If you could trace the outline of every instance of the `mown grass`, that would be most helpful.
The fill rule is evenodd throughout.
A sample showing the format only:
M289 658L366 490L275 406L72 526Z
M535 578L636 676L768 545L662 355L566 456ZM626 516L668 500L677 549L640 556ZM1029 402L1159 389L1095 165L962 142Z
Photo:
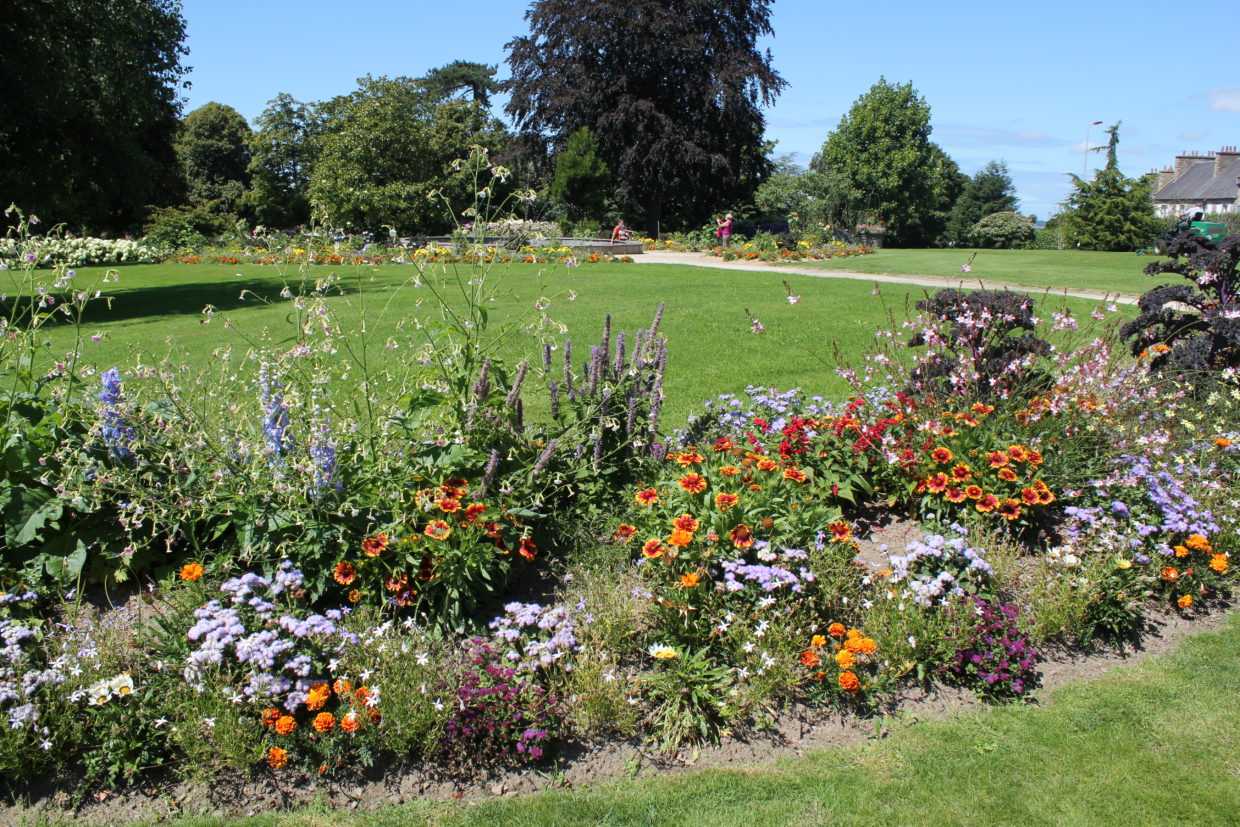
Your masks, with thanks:
M953 249L881 249L868 256L807 263L820 268L879 274L929 275L961 279L966 285L979 279L1035 288L1075 288L1134 294L1141 294L1167 281L1143 274L1142 269L1155 259L1134 254L1067 250L977 250L970 274L962 274L960 269L975 251L957 248Z
M664 423L676 427L707 398L723 392L742 392L748 384L801 389L830 398L845 397L850 389L835 373L833 343L855 363L873 342L876 329L903 319L907 308L927 293L923 288L881 285L881 296L873 295L873 286L858 281L821 279L775 272L728 271L675 265L594 264L575 268L519 264L494 267L504 289L490 309L495 326L529 312L541 294L551 299L550 315L567 326L578 360L588 357L588 345L598 342L605 314L613 315L613 332L648 327L659 302L667 302L663 325L670 351ZM169 264L124 266L108 309L99 302L88 317L84 333L102 335L100 343L84 342L83 359L101 368L131 364L140 357L147 365L171 352L192 369L207 369L216 348L245 349L247 338L279 341L293 335L289 301L279 298L285 279L300 280L298 271L251 265ZM375 364L408 358L406 351L385 352L382 344L401 319L433 316L427 291L409 283L416 270L409 266L355 267L311 267L310 280L337 273L343 294L330 300L346 330L360 325L364 317L375 342ZM506 342L500 354L512 362L538 351L534 337L519 335ZM49 332L54 355L72 348L72 332L67 326ZM1085 318L1096 303L1067 299L1078 318ZM788 304L782 280L787 278L803 301ZM746 308L767 327L763 335L752 334ZM79 283L89 283L103 271L80 268ZM202 311L209 304L216 310L208 325ZM1053 296L1049 301L1057 307L1066 300Z
M1233 702L1240 688L1240 615L1233 614L1222 631L1189 638L1174 653L1055 691L1045 707L1004 707L906 727L891 721L892 734L885 740L826 750L772 764L695 772L677 777L631 779L582 790L546 792L517 799L489 801L476 806L426 802L361 814L330 813L324 810L265 815L241 822L251 826L344 824L391 825L428 824L503 825L780 825L791 824L888 825L1235 824L1240 804L1240 708ZM196 827L225 823L216 819L183 820Z

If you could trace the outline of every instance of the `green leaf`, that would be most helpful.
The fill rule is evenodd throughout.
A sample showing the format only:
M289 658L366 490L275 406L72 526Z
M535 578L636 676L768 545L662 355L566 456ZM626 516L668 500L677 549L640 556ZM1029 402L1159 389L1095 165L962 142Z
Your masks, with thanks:
M61 516L63 509L62 504L51 490L41 488L19 488L14 490L5 510L6 540L10 546L21 546L41 538L43 530Z

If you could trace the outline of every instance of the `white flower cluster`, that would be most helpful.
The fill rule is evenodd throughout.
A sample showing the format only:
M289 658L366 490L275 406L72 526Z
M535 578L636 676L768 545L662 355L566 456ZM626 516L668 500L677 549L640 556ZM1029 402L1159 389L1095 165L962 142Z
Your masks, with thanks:
M48 236L44 237L33 237L23 242L15 238L0 238L0 262L9 267L32 264L36 266L48 266L63 265L71 267L128 263L148 263L160 261L162 252L139 241L126 239L105 239L90 237L77 238Z

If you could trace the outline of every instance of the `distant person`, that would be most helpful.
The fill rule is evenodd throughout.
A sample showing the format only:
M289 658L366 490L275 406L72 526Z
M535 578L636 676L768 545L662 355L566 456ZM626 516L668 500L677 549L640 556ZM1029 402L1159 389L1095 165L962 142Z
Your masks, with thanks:
M631 230L627 226L622 218L621 218L613 230L611 238L612 242L621 242L630 240L631 236Z
M728 214L722 219L717 218L717 238L719 238L723 247L728 247L733 228L733 218L732 214Z

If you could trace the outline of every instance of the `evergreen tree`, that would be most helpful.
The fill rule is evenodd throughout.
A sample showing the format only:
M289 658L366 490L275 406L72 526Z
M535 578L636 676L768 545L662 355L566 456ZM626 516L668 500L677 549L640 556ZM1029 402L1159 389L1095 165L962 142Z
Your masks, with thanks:
M589 127L582 127L571 134L564 150L556 158L555 174L550 190L553 197L561 201L570 208L570 217L575 218L583 216L590 219L601 218L611 181L610 170L598 155L598 140Z
M449 64L432 70L422 79L424 89L437 100L445 100L459 94L469 94L472 100L488 108L490 104L490 95L499 89L499 84L494 77L498 67L468 61L456 60Z
M925 246L942 231L949 210L966 181L955 163L930 139L930 107L910 83L895 85L882 78L853 104L810 165L816 172L840 174L847 183L850 206L844 214L887 223L887 241L898 246Z
M944 244L966 245L974 242L970 236L973 227L984 218L1000 212L1015 212L1018 204L1014 188L1005 163L1001 161L991 161L970 178L950 211L942 240Z
M756 45L758 38L771 33L769 0L536 0L526 14L532 33L507 43L512 78L505 84L512 97L506 109L522 132L547 140L559 151L574 131L588 125L599 139L599 154L613 172L618 200L631 212L641 212L651 232L671 226L699 225L715 212L748 199L768 169L760 106L771 102L785 84Z
M1110 137L1107 149L1107 164L1096 172L1090 182L1072 174L1074 191L1069 195L1061 222L1070 245L1081 249L1111 251L1130 251L1148 246L1158 231L1160 225L1154 215L1152 196L1152 183L1148 177L1126 178L1118 168L1117 147L1119 140L1119 122L1105 130Z

